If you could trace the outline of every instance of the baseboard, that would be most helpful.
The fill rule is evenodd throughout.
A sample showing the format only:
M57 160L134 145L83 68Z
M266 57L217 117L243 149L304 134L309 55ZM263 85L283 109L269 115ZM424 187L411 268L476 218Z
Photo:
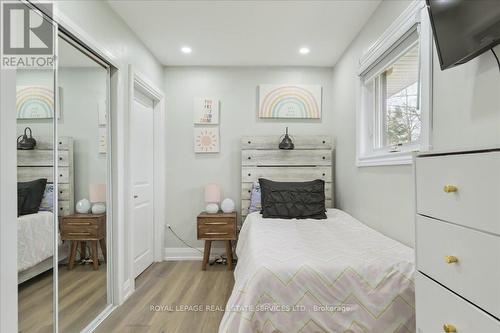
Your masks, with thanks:
M203 253L204 249L202 248L195 249L186 247L180 248L164 248L164 261L177 261L198 260L203 260ZM210 259L213 259L220 255L225 253L225 249L213 247L211 251Z

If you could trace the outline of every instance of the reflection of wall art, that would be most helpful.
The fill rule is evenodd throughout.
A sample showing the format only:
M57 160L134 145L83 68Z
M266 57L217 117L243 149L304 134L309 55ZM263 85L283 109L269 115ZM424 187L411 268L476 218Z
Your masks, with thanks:
M98 114L98 125L101 126L106 126L107 124L107 108L106 101L104 100L102 101L97 102Z
M194 100L194 124L219 124L219 100L212 98L198 98Z
M98 150L100 154L106 154L107 152L107 128L105 127L99 127L98 130Z
M215 153L219 152L220 139L219 136L219 127L199 127L194 129L194 149L195 153Z
M54 112L54 94L53 89L45 86L17 86L16 103L17 119L48 119L53 118ZM62 96L62 89L59 87L59 95ZM60 103L58 103L58 110L60 110ZM60 118L60 112L58 112L58 118Z
M321 119L321 107L322 87L319 85L277 85L263 84L259 86L259 118L290 118L313 119Z

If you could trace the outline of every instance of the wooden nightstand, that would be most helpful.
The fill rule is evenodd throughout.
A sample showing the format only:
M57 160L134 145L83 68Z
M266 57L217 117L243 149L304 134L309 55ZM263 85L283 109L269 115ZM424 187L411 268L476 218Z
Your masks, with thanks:
M228 270L232 270L232 249L231 240L237 240L236 231L236 223L237 217L236 212L230 213L224 213L220 212L215 214L210 214L202 211L197 218L197 238L200 240L205 240L204 254L202 266L202 270L206 270L206 266L209 260L212 241L225 241L226 253L228 266Z
M98 256L98 248L100 243L101 250L103 254L104 260L106 263L106 214L71 214L73 215L61 216L60 219L60 225L61 239L71 241L71 247L68 267L69 271L73 268L75 260L78 245L80 245L80 254L81 258L85 258L86 254L86 243L87 241L91 243L91 250L94 270L97 270L99 265Z

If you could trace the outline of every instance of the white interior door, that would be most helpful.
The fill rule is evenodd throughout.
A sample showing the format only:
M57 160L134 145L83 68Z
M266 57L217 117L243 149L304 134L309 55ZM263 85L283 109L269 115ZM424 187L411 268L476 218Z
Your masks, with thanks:
M154 229L153 204L154 156L153 152L154 136L154 100L135 88L133 107L131 111L130 124L130 134L132 185L133 204L132 211L132 243L134 277L136 277L154 262Z

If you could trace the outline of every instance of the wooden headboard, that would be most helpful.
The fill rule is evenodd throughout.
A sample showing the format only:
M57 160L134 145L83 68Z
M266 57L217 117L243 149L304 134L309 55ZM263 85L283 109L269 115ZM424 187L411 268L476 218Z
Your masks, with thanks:
M52 138L37 137L37 144L34 150L17 150L17 173L18 181L29 181L40 178L47 178L48 183L53 183L53 157L54 151ZM58 171L58 204L59 216L68 215L74 213L74 191L73 146L73 139L70 137L60 137L57 142L59 154Z
M244 136L241 140L241 213L243 222L248 212L252 183L260 178L264 178L277 181L307 181L321 179L325 181L325 187L326 207L331 208L334 202L332 156L332 151L334 147L332 137L321 135L301 136L292 136L295 150L278 150L280 136Z

